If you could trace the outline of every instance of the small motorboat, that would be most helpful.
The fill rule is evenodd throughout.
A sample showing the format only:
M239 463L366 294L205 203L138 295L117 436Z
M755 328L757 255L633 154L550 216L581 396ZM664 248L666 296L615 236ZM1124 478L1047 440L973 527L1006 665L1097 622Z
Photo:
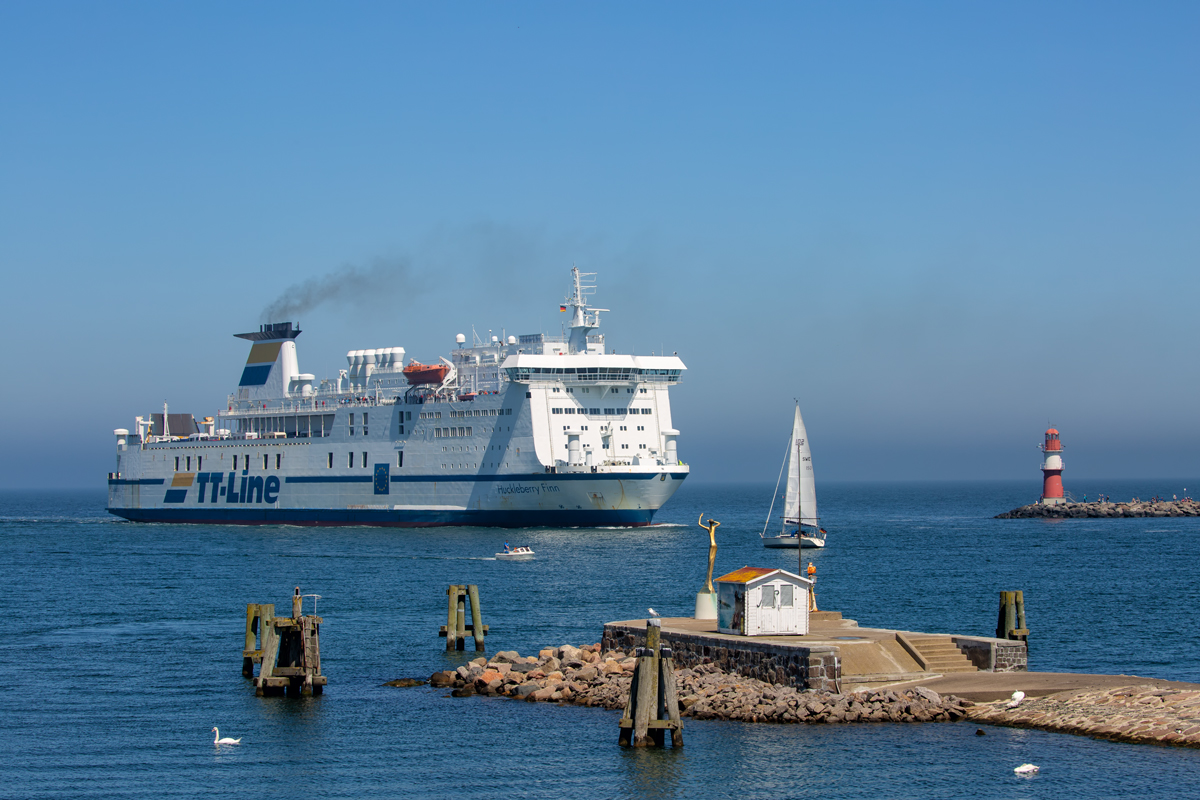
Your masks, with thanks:
M529 560L535 558L535 553L531 548L524 546L512 547L507 543L505 543L504 550L495 554L496 560Z

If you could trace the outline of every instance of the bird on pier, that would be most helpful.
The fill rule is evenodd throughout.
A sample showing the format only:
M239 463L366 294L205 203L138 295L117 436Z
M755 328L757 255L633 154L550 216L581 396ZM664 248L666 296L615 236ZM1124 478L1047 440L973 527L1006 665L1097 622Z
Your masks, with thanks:
M228 737L220 738L218 727L213 727L212 731L214 734L214 745L235 745L240 744L242 736L236 739Z
M652 608L648 608L648 611L651 616L657 618L661 616L661 615Z
M1010 700L1006 705L1007 708L1017 708L1026 696L1024 692L1018 690L1013 693Z

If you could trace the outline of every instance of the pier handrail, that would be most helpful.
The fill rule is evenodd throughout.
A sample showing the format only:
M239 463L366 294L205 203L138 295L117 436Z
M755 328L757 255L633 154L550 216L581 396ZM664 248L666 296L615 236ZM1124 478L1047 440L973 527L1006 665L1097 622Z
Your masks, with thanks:
M913 657L922 670L927 672L930 671L928 663L925 658L921 655L913 644L900 632L896 630L895 635L897 641L906 652Z

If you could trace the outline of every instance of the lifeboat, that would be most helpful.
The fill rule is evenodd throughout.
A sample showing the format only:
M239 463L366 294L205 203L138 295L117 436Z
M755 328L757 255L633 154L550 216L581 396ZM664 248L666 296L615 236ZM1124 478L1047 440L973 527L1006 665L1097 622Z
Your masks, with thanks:
M403 368L404 375L410 385L418 385L439 384L443 382L450 368L444 365L425 365L413 359L408 366Z

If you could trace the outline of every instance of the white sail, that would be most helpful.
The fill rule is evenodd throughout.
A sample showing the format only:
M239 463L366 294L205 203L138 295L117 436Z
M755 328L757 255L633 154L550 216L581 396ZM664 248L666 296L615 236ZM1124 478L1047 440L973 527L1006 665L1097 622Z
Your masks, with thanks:
M786 490L784 512L785 523L800 523L807 526L818 526L818 520L814 475L810 447L800 410L797 404L795 415L788 461L788 480Z

